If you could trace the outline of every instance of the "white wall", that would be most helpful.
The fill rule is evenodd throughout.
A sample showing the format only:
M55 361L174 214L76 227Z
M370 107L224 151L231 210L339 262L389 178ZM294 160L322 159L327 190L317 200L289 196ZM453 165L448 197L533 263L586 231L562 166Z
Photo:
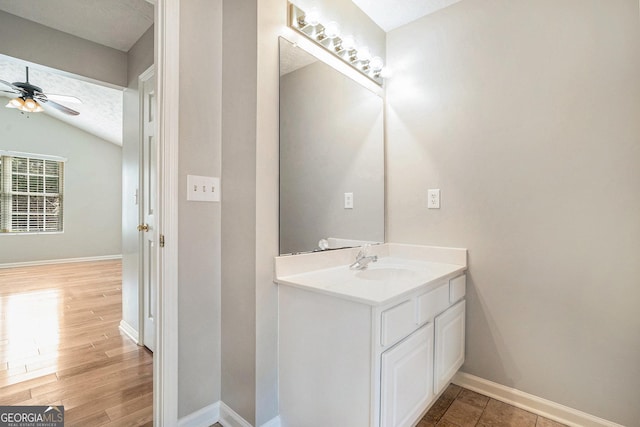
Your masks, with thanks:
M17 110L0 107L0 150L59 156L69 159L65 164L64 205L64 233L17 235L0 234L0 264L87 257L121 255L121 147L106 141L66 124L43 113L23 114ZM4 105L6 98L0 98Z
M640 28L637 0L483 0L462 2L388 33L388 61L396 72L388 84L388 234L390 241L464 247L469 249L467 352L466 372L626 425L639 426L640 410L637 401L640 384L640 320L638 313L640 266ZM426 189L441 188L442 209L426 210Z

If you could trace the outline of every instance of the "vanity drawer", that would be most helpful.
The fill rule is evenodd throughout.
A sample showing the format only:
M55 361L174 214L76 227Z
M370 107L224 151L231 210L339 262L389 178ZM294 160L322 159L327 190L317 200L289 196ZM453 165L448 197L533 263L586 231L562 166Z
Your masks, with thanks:
M462 298L466 295L466 275L462 275L457 277L450 280L450 303L454 303Z
M431 321L434 317L447 309L450 304L450 296L449 283L445 282L434 289L422 295L418 296L418 324L422 324Z
M415 299L410 299L381 313L381 346L387 346L392 344L410 334L416 327Z

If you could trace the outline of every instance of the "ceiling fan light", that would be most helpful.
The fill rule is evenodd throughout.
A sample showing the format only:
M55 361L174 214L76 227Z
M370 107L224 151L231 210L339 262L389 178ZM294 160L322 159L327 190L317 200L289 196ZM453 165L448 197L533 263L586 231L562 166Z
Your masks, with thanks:
M23 106L24 105L24 101L22 98L18 97L17 98L11 99L7 105L5 106L8 108L19 108Z
M24 102L24 106L28 111L33 112L38 105L36 101L31 98L27 98Z

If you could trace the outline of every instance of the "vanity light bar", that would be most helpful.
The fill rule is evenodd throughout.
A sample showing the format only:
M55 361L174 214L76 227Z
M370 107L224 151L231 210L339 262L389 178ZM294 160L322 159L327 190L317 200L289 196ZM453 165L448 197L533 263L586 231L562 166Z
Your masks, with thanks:
M341 36L339 24L335 20L322 25L317 9L313 8L306 12L289 2L289 27L302 34L376 83L382 86L385 68L383 61L380 57L371 55L369 48L365 46L357 47L355 40L352 36Z

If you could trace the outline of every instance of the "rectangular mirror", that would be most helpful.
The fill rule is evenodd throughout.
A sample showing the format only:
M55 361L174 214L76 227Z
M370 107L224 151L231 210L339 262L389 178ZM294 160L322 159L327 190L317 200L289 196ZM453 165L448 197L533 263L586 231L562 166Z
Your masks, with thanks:
M384 242L384 156L383 101L379 96L287 40L280 38L280 254L287 254L359 245L364 242Z

